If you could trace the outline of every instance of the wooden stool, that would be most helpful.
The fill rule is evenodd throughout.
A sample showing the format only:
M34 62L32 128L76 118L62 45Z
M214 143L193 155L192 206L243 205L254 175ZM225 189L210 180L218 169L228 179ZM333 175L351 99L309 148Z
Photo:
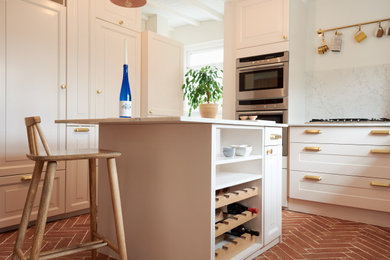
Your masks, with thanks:
M87 250L91 250L92 259L96 259L97 249L105 246L109 247L119 254L121 260L127 260L126 248L121 204L115 158L122 155L118 152L103 150L89 150L81 152L79 151L74 152L70 151L59 153L51 152L39 124L41 121L40 117L29 117L25 119L27 130L30 154L26 156L35 162L35 165L24 208L23 213L16 240L12 259L26 259L21 249L23 244L30 216L42 171L45 162L47 162L46 172L42 192L36 223L36 228L29 260L40 259L49 259L76 253ZM57 162L65 160L79 160L88 158L89 162L90 207L90 224L91 242L65 248L40 253L50 200ZM96 159L107 159L108 172L111 192L118 246L117 246L97 233L96 187ZM45 151L47 155L39 155L37 136L38 133Z

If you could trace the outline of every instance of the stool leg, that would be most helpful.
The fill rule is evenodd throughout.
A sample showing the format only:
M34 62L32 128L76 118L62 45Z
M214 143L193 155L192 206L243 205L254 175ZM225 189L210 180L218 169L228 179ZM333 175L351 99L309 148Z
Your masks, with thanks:
M109 179L111 192L112 201L115 221L115 225L117 237L118 246L119 250L119 255L121 260L127 260L127 256L125 238L123 220L121 204L118 179L117 173L116 162L115 158L108 158L107 161Z
M95 241L96 239L95 233L97 232L97 224L96 193L97 186L96 179L96 159L89 159L89 181L90 203L90 225L91 241ZM96 249L91 251L91 254L92 260L95 260L97 256L97 251Z
M17 256L16 250L20 248L21 249L23 245L28 224L36 194L42 171L44 163L43 161L36 161L33 173L31 182L29 188L22 216L17 235L17 239L16 240L12 260L16 260L20 257Z
M50 202L53 184L56 168L57 163L54 161L50 161L47 165L44 184L43 186L39 209L34 237L32 250L30 256L30 260L38 260L41 248L43 236L46 223L48 210Z

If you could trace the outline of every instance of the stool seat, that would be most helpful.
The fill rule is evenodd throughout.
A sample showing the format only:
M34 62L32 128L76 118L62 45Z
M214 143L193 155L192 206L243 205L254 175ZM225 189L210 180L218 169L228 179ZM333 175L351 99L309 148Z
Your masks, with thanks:
M121 156L120 152L113 151L101 149L78 149L76 150L61 150L53 151L52 149L50 155L39 155L25 154L28 158L34 161L56 161L90 159L96 159L115 158Z
M35 227L35 231L29 260L48 259L54 259L87 250L91 250L91 260L97 260L97 249L103 247L108 247L118 254L121 260L127 260L127 255L119 187L116 164L116 158L120 156L120 152L98 149L59 150L55 151L51 150L43 134L40 124L41 120L40 117L27 117L25 120L30 153L26 156L35 162L34 170L31 179L21 220L18 231L13 253L12 260L23 260L27 259L22 250L29 220L41 177L43 173L44 164L46 163L46 169ZM75 160L81 160L88 159L90 210L90 242L43 252L41 252L42 241L44 234L57 163L58 161ZM99 234L97 228L97 159L105 159L107 162L107 170L110 190L113 208L115 228L117 239L117 245ZM39 136L46 154L39 153L38 136Z

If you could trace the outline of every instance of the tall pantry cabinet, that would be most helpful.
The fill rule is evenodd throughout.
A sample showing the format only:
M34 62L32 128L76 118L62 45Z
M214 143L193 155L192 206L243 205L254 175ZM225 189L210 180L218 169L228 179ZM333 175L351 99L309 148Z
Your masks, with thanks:
M0 190L0 217L0 229L19 223L34 163L26 158L27 146L26 132L23 117L41 115L43 128L51 148L90 148L97 147L97 126L87 126L54 124L55 119L77 118L116 117L118 113L118 101L123 69L124 38L128 39L129 67L130 82L134 99L134 115L139 117L140 83L140 9L127 9L114 6L110 0L66 0L66 5L47 0L0 0ZM88 180L87 163L83 161L60 163L57 170L54 189L49 212L49 216L59 215L85 209L89 207L87 186ZM32 212L32 218L36 218L37 208Z
M129 75L133 101L133 116L139 116L140 98L141 41L140 36L141 12L139 8L122 8L112 4L110 0L67 0L68 18L68 87L68 118L88 118L117 117L119 110L119 94L123 72L125 39L127 40ZM66 195L67 203L67 210L72 211L88 208L89 204L88 190L86 189L88 181L88 165L86 161L67 162L67 191ZM68 148L98 148L97 137L98 127L93 125L89 126L82 125L67 125L67 142Z
M53 149L65 147L65 127L52 123L59 118L66 119L66 7L47 0L0 0L0 142L0 202L0 228L19 223L33 168L33 162L27 159L25 155L28 151L24 117L36 115L41 115L44 119L42 123L48 142ZM63 163L58 165L55 179L55 183L49 211L49 215L57 215L65 212L65 166ZM31 217L36 217L37 209L36 203Z

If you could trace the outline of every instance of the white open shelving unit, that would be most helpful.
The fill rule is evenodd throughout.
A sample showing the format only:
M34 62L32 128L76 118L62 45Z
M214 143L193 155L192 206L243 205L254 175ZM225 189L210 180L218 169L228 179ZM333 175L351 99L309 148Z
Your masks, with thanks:
M214 250L216 251L215 259L244 259L258 250L262 248L263 216L262 202L263 196L263 175L264 163L263 156L264 146L263 142L264 136L264 128L260 127L217 125L213 128L214 144L214 163L215 181L214 192L223 195L232 191L233 194L248 188L257 187L257 193L248 198L238 201L235 198L232 203L235 201L246 206L259 209L259 213L254 217L247 215L247 222L242 224L247 228L261 232L259 237L248 235L245 239L223 234L215 238ZM224 157L222 152L224 147L232 145L244 145L252 145L252 153L248 156L244 156ZM216 230L222 226L224 230L229 230L237 226L230 218L224 217L225 224L216 224ZM221 210L226 213L226 205L217 210ZM214 223L220 220L214 218ZM237 217L238 221L243 221ZM216 231L216 234L221 233Z

